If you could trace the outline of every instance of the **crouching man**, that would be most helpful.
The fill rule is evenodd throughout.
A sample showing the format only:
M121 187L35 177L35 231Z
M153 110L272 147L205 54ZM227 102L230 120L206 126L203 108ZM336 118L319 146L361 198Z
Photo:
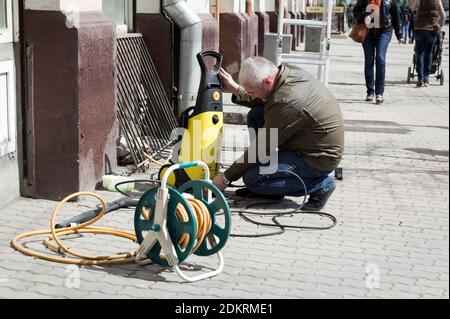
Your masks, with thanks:
M233 182L243 177L246 188L237 191L236 195L244 197L259 197L275 199L281 199L285 196L310 196L303 210L308 211L321 211L337 186L330 175L338 166L342 158L344 149L344 132L343 117L338 103L330 91L322 84L301 68L288 66L276 67L272 62L260 57L252 57L243 62L239 77L240 85L236 83L228 73L222 69L221 74L225 91L233 94L233 102L251 108L248 117L248 127L255 137L251 142L249 149L227 170L213 180L214 184L223 191Z

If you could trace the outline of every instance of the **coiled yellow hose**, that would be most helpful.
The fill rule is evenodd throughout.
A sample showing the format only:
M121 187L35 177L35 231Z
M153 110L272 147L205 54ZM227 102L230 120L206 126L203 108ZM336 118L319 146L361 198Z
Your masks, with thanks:
M135 242L138 240L134 232L103 227L96 227L90 226L102 219L107 212L107 205L104 199L100 196L94 193L88 192L78 192L67 197L60 202L54 210L51 219L50 230L42 230L26 232L18 235L12 239L11 246L18 251L26 255L52 262L67 264L84 265L103 265L126 264L135 262L136 251L127 252L109 256L92 256L79 253L71 250L62 243L59 237L77 234L97 234L108 235L128 239ZM81 196L89 196L94 197L101 203L102 209L99 215L91 220L75 227L56 229L56 219L62 206L71 200ZM210 214L205 204L196 199L187 199L196 219L197 229L197 241L192 252L193 254L198 249L206 236L210 231L212 226L212 222ZM44 241L44 245L55 252L63 254L68 257L58 257L42 253L25 247L18 242L22 239L40 235L51 235ZM179 219L184 222L188 222L188 215L185 208L180 204L177 208L176 213ZM185 250L189 241L189 234L184 233L180 237L178 242ZM150 219L152 212L146 214L142 212L144 218Z

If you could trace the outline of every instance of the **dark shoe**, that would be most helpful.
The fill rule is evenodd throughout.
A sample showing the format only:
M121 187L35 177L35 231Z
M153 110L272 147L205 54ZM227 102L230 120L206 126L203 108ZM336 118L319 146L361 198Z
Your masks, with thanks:
M239 197L250 198L259 198L273 200L280 200L284 199L284 196L280 195L266 195L256 194L252 192L247 188L243 188L236 191L235 190L235 195Z
M327 202L336 188L336 186L333 187L333 188L326 192L321 194L311 194L309 198L307 203L302 207L302 211L306 211L315 212L321 211L325 206Z
M377 95L376 98L376 104L380 104L384 103L384 99L382 95Z
M424 82L421 80L419 80L416 85L418 87L423 87L424 86Z
M374 95L372 94L368 94L365 100L365 101L370 102L372 102L374 99Z

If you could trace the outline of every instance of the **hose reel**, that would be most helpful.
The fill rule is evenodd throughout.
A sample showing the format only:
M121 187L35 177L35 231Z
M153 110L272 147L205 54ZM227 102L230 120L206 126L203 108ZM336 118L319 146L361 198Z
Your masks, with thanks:
M225 245L230 235L231 229L231 213L227 202L221 191L209 181L210 173L208 165L203 162L191 162L171 166L165 173L162 179L160 188L150 190L143 195L136 207L134 221L137 241L141 245L136 256L136 263L144 265L152 261L161 266L168 267L173 267L180 277L187 281L196 281L214 276L223 270L223 257L220 251ZM219 265L218 270L195 277L187 277L177 266L193 254L200 256L210 256L218 253ZM205 175L205 180L194 180L186 183L177 189L167 187L168 179L174 171L198 166L204 167ZM219 217L225 224L219 225ZM143 261L144 256L149 259Z

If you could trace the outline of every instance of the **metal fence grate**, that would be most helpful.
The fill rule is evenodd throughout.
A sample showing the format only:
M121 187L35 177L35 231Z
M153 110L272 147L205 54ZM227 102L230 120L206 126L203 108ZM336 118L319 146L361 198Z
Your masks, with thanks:
M171 133L178 125L176 118L143 38L141 34L128 34L119 37L117 41L117 82L118 118L121 129L131 151L135 164L139 167L144 165L156 156L168 152L173 143L170 137Z

